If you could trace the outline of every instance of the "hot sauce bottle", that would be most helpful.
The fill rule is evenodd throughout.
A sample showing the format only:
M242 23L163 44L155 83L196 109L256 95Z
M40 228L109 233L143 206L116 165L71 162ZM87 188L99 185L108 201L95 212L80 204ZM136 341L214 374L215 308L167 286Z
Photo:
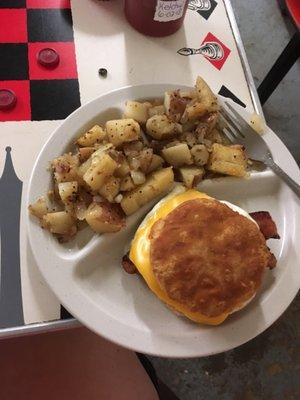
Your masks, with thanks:
M125 15L130 24L138 31L146 35L160 37L170 35L176 32L182 25L188 4L188 0L125 0Z

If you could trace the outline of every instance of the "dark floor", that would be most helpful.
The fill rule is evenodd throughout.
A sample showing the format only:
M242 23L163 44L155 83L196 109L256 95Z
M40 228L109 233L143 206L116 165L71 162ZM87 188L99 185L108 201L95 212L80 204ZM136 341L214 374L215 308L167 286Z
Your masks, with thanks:
M261 335L247 344L224 354L198 359L171 360L153 357L151 359L161 379L171 387L181 400L285 400L300 400L300 297L298 297L284 314L274 325ZM274 61L288 42L290 37L290 24L281 14L276 0L254 0L248 1L232 0L234 9L248 58L257 87ZM268 124L283 140L299 163L300 157L300 63L298 62L281 83L264 107L265 116Z

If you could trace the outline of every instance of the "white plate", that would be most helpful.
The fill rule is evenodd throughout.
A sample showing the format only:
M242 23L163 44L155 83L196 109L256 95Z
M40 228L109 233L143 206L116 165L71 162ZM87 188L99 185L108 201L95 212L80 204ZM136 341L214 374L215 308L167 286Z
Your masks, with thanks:
M299 201L285 184L269 171L253 173L250 179L223 178L201 183L200 189L219 199L227 200L239 205L248 211L265 210L270 211L277 224L281 239L268 241L278 260L277 268L267 273L261 290L253 302L242 311L233 315L220 326L214 327L198 325L175 315L161 302L150 291L139 276L126 274L121 267L121 259L141 218L152 206L147 206L128 220L127 228L117 234L93 235L88 229L81 232L73 243L61 246L49 233L42 230L34 219L28 218L29 238L36 261L43 276L57 297L72 315L92 330L108 339L125 347L144 353L170 357L185 357L204 356L228 350L240 345L261 333L279 317L292 301L300 286L299 251L296 241L300 236L300 222ZM63 153L79 134L96 122L101 123L110 118L120 117L126 100L131 99L158 97L167 89L179 88L178 86L158 84L123 88L106 94L83 106L69 116L53 134L43 148L35 164L29 185L28 204L49 189L51 182L50 174L47 170L49 161ZM267 128L264 138L271 147L275 160L294 178L300 182L299 169L287 149L271 130Z

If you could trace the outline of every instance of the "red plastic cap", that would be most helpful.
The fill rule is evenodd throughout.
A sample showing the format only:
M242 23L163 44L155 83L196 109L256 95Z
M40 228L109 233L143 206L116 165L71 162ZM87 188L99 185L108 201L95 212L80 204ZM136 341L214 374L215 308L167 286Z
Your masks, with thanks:
M7 110L11 109L16 105L17 99L16 95L12 90L6 89L0 89L0 110Z
M48 68L55 68L59 63L60 57L59 59L59 54L54 49L50 48L44 48L38 52L37 58L39 63L44 66Z

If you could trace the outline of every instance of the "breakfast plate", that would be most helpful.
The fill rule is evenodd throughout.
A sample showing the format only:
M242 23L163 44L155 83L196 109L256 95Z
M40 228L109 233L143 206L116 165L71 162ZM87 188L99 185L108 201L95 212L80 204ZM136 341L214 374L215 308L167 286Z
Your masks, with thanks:
M299 200L281 180L267 169L259 172L252 172L250 178L240 179L231 177L208 179L201 182L197 189L219 199L231 202L249 211L268 210L277 224L280 240L268 242L278 261L277 267L266 275L262 287L253 301L241 311L229 317L221 326L208 326L195 324L174 314L151 293L139 275L127 275L121 267L121 259L126 252L141 220L157 201L150 202L127 219L126 227L117 233L107 233L99 236L84 228L71 242L61 244L47 232L42 230L34 220L28 216L28 234L33 253L41 273L54 293L70 313L91 330L120 345L139 352L168 357L199 357L226 351L247 342L268 328L284 311L292 301L300 287L299 256L300 251L297 242L300 232L300 215ZM79 108L62 123L45 144L34 166L29 185L28 204L32 203L40 194L48 191L51 186L51 176L47 170L49 161L68 149L71 143L85 130L94 124L102 124L109 119L121 117L125 101L129 99L147 99L159 97L167 90L187 87L169 84L156 84L122 88L103 95ZM300 183L300 172L291 154L270 128L265 127L264 137L272 152L274 159L291 177ZM251 116L243 109L235 105L236 109L248 120Z

